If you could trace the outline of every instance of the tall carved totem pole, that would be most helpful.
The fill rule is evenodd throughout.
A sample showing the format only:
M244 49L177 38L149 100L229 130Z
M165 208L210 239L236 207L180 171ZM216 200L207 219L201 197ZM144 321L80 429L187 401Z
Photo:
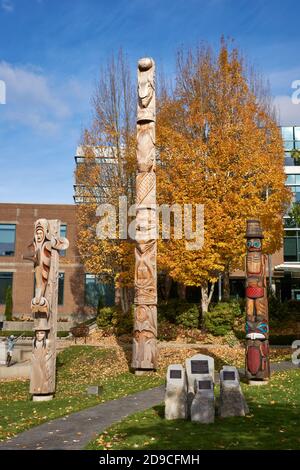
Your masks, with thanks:
M155 121L156 117L155 102L155 64L152 58L143 58L138 61L138 95L137 118L137 160L138 170L136 178L136 237L135 260L135 308L132 367L138 371L155 369L157 358L156 338L157 334L157 272L156 263L157 253L156 230L156 179L155 166L156 162L155 149Z
M34 239L30 246L33 252L32 254L24 257L34 263L35 281L35 295L31 302L31 309L34 319L34 330L35 334L33 342L31 370L30 385L30 392L33 396L33 400L37 401L48 400L52 399L55 391L56 349L57 319L58 291L59 263L59 250L64 250L68 248L69 244L68 239L60 237L60 220L54 220L40 219L35 222L34 229Z
M268 338L269 334L268 315L267 282L266 284L266 255L262 254L262 241L263 237L260 220L247 220L247 227L246 235L247 243L246 268L246 368L246 376L249 381L267 381L270 376L269 351L269 343Z

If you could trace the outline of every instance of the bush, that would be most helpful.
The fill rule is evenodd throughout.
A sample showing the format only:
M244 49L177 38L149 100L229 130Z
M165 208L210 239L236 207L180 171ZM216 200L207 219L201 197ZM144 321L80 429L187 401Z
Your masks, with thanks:
M296 300L290 300L286 303L288 312L295 320L300 321L300 301Z
M8 286L6 290L5 303L5 315L6 321L12 321L13 302L12 295L12 290L11 286Z
M223 336L233 330L234 323L237 318L241 316L241 312L239 303L235 301L230 302L221 302L215 305L210 311L206 313L205 320L205 326L206 330L215 336Z
M127 314L124 314L119 307L114 306L112 307L104 307L100 309L98 315L96 319L97 327L107 332L114 333L120 335L130 333L133 331L133 306Z
M187 304L178 315L176 318L176 324L182 326L186 328L198 328L199 324L199 310L196 304Z
M176 339L178 332L178 327L175 325L165 321L163 321L159 324L158 333L158 339L161 341L172 341Z
M269 313L269 317L271 321L274 320L272 321L287 319L288 316L288 312L287 303L281 303L278 298L274 295L270 295L268 299Z
M159 324L166 322L170 323L184 326L186 328L197 328L199 321L199 311L197 305L189 303L183 300L177 299L172 299L165 303L160 303L158 306L158 320Z

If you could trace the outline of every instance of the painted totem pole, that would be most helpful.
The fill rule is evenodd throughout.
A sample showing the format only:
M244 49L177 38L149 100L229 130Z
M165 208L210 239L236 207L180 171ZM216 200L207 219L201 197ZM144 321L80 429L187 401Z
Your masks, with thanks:
M52 399L55 391L56 349L57 317L58 291L59 261L59 250L64 250L68 248L69 244L68 239L60 237L60 220L55 220L40 219L35 222L34 229L34 239L30 246L34 254L23 257L34 263L35 281L35 295L31 302L31 309L34 319L34 330L35 334L33 342L31 370L30 385L30 392L33 396L33 400L37 401L48 400Z
M246 268L246 369L246 376L249 381L267 381L270 375L269 352L269 346L268 337L269 333L268 316L268 305L266 275L266 255L262 254L262 242L263 236L261 226L259 220L247 220L247 227L246 235L247 243Z
M156 230L156 188L155 157L155 64L152 58L143 58L138 61L138 95L137 118L137 158L138 172L136 178L136 237L135 260L135 308L132 367L138 371L155 369L157 358L156 340L157 332L157 276L156 261L157 253Z

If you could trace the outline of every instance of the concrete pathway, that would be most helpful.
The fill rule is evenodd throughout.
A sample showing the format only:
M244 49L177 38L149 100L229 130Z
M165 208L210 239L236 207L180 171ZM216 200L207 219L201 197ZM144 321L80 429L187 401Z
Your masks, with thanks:
M144 391L115 400L109 401L104 403L43 424L26 431L7 441L0 443L0 450L79 450L84 448L90 441L94 439L103 431L111 425L136 412L145 410L161 403L164 398L164 386L160 386L149 390Z

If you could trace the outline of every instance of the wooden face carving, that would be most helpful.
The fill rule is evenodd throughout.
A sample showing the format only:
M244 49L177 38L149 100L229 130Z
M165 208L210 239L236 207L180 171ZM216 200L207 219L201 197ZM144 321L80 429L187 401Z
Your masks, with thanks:
M262 247L261 240L258 238L252 238L247 240L247 248L248 252L261 252Z
M35 333L36 340L39 342L43 341L46 337L46 332L43 330L37 330Z
M42 244L47 236L48 230L48 223L46 219L39 219L35 224L35 231L34 235L35 241L37 244Z
M152 99L154 93L153 78L153 69L152 71L153 63L151 59L141 59L138 64L139 68L139 76L140 78L138 84L138 94L140 102L141 107L145 108L148 107Z

